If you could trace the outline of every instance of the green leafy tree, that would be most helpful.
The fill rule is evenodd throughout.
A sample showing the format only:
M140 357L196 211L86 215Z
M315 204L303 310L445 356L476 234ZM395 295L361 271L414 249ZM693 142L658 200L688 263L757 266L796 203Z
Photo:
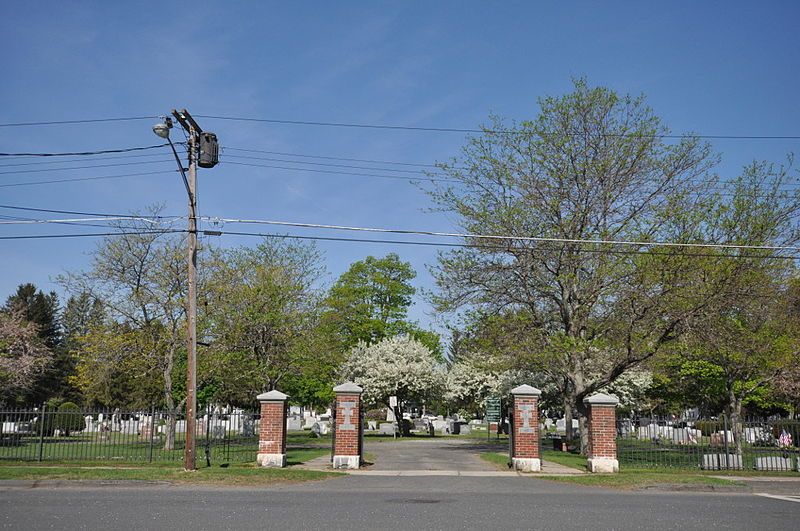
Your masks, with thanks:
M416 290L410 283L417 276L410 263L402 261L397 254L391 253L380 259L370 256L363 260L353 263L347 271L342 274L330 290L325 302L328 309L323 318L324 327L333 335L340 351L345 352L362 342L369 344L401 334L408 334L422 342L441 357L441 348L438 335L432 332L420 329L416 324L408 321L407 316Z
M59 305L57 293L53 292L46 294L36 288L34 284L29 283L19 285L16 292L7 299L5 306L6 311L16 312L29 322L36 324L39 336L49 348L54 349L60 345L62 337L59 319Z
M204 337L210 346L203 355L207 375L214 382L216 400L239 405L251 405L259 393L278 388L306 405L329 401L333 378L337 359L333 350L326 345L318 329L321 307L321 297L317 285L322 272L321 258L315 247L268 238L255 248L235 248L215 253L207 263L208 275L206 300L202 302Z

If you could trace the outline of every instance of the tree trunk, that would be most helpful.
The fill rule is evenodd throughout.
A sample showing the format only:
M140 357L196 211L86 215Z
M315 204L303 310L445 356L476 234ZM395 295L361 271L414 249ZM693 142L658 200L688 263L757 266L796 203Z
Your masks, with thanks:
M563 396L563 403L565 426L565 438L568 448L572 448L574 443L573 440L572 430L573 414L574 397L569 393L565 392Z
M402 403L398 397L398 402L393 411L394 411L395 417L398 424L398 430L401 437L405 437L410 435L410 433L407 425L404 421L402 411Z
M731 390L729 393L730 428L733 435L736 453L738 456L742 456L742 445L743 429L741 416L742 406L742 400Z
M174 450L175 446L177 415L177 411L172 394L172 377L171 373L173 368L173 355L174 349L170 349L165 358L165 362L163 371L164 385L164 397L165 403L168 413L167 431L165 439L164 450Z
M578 413L580 441L581 447L580 449L581 455L588 456L589 440L589 429L588 424L589 420L588 415L588 407L580 400L576 402L576 409Z
M167 414L168 417L167 422L167 428L166 432L164 450L175 450L176 429L177 417L175 410L170 409Z

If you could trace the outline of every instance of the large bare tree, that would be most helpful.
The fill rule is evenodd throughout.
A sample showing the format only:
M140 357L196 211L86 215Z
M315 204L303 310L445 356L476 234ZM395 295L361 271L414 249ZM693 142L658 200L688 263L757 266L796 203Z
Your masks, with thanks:
M450 312L468 308L482 315L524 312L526 328L514 327L509 333L525 334L525 345L538 351L528 354L526 361L548 375L563 397L567 426L576 411L586 438L584 397L608 385L629 369L649 359L699 319L710 306L734 299L747 270L761 261L730 257L738 252L723 247L707 250L651 245L657 241L737 243L794 241L787 231L798 202L780 195L780 188L769 188L773 195L746 201L747 193L786 179L786 171L755 165L733 192L745 200L732 206L718 179L711 173L717 161L709 146L693 135L666 139L669 132L641 97L621 96L609 89L591 86L578 79L571 94L540 99L540 114L532 121L511 124L497 118L484 132L469 139L460 156L439 168L456 182L437 186L429 191L440 209L455 216L465 233L510 236L502 239L464 238L471 247L441 254L438 265L432 269L440 289L434 299L440 311ZM637 245L585 244L585 240L643 242ZM773 210L764 209L773 200ZM533 241L529 237L553 239Z
M184 402L176 397L176 388L173 378L178 355L185 347L185 315L186 271L185 246L181 238L167 234L145 221L130 220L119 226L121 234L105 238L96 248L90 270L66 274L59 279L71 294L88 296L102 302L110 321L94 327L80 340L81 346L77 349L79 381L84 390L98 385L103 374L129 369L135 386L150 390L154 381L160 384L160 397L149 397L162 402L170 419L164 447L174 449L176 420ZM136 404L134 397L130 397L128 405ZM151 214L159 214L156 208Z

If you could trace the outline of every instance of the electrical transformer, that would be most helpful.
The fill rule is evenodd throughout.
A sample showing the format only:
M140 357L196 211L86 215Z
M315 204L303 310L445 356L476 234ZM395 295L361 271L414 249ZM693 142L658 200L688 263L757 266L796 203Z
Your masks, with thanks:
M217 138L214 133L206 132L199 133L199 156L198 165L203 168L212 168L218 164L219 160L219 148Z

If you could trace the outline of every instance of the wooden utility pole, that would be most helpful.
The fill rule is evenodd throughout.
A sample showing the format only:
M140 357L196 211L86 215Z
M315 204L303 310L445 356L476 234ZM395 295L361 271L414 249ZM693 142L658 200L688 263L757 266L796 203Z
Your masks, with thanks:
M173 109L172 114L188 135L187 149L189 158L188 176L184 174L182 165L178 159L188 196L188 288L186 308L187 316L187 381L184 469L188 471L196 470L196 428L197 402L196 398L197 384L196 380L197 360L196 352L197 342L196 326L197 322L197 209L196 180L198 164L207 168L213 167L217 162L218 150L215 135L203 131L186 109L179 111Z
M189 136L189 168L187 180L188 184L188 278L187 311L187 379L186 424L184 462L184 470L196 470L195 438L196 432L196 351L197 341L196 332L197 310L197 211L196 188L197 154L197 138L195 134Z

